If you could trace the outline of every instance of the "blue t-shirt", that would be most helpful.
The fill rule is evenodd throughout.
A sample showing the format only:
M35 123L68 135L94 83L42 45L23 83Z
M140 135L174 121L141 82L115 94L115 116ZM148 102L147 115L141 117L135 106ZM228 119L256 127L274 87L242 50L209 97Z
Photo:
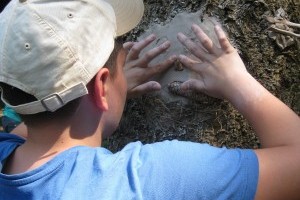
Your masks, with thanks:
M82 146L73 147L61 153L45 164L31 171L14 175L6 175L0 172L0 199L99 199L109 200L124 199L146 199L157 200L196 199L221 200L235 199L239 200L254 199L258 180L258 161L255 153L251 150L218 148L203 144L188 142L182 142L176 140L144 145L139 142L131 143L118 152L114 154L104 148L94 148ZM16 148L24 143L23 139L10 134L0 134L0 161L3 165L5 160Z

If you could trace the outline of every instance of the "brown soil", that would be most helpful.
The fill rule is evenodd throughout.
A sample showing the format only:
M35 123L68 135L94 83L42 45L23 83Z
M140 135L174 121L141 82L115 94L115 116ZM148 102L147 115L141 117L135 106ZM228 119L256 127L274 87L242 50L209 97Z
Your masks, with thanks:
M269 24L265 16L275 16L275 11L282 7L286 12L291 22L300 23L300 2L296 0L207 0L200 1L196 0L177 1L171 0L145 0L145 16L141 24L127 36L125 40L134 40L154 23L166 24L178 13L185 11L192 12L203 10L204 15L217 17L234 43L246 65L249 72L269 90L293 109L296 113L300 114L300 44L299 40L292 45L282 50L268 35ZM119 149L129 142L138 140L144 143L150 143L168 139L174 139L208 143L215 146L221 146L247 148L259 148L259 142L250 126L240 114L227 102L210 98L204 102L190 102L187 106L179 102L167 103L154 96L144 96L140 98L128 101L125 110L120 126L114 135L105 142L105 146L114 151Z

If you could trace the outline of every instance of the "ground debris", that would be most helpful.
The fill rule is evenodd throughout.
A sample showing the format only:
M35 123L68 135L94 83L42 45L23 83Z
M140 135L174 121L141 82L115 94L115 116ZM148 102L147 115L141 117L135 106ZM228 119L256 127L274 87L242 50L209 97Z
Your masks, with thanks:
M300 31L300 24L294 23L289 21L287 13L281 8L280 8L275 12L275 17L267 16L267 21L271 24L269 28L268 29L269 33L269 37L275 40L277 45L282 49L284 49L294 44L295 44L295 39L300 38L300 34L295 33L294 27L295 28L299 28Z
M297 45L292 45L282 50L269 38L267 30L271 23L266 20L266 16L275 17L276 10L281 7L288 15L287 19L295 23L300 23L300 4L298 0L266 0L262 1L256 0L188 0L184 1L166 0L145 0L146 10L142 23L127 36L127 40L133 40L155 23L168 24L177 13L186 12L194 12L202 10L204 14L218 18L228 34L229 39L234 43L249 71L256 79L297 113L300 114L300 52ZM212 101L208 104L204 104L198 101L191 100L190 104L184 105L179 102L167 103L160 99L148 95L135 99L129 100L119 128L113 136L108 139L107 146L113 151L119 150L128 142L140 140L144 143L150 143L170 139L186 140L197 142L206 142L215 146L220 146L247 148L259 148L259 141L247 121L226 101Z

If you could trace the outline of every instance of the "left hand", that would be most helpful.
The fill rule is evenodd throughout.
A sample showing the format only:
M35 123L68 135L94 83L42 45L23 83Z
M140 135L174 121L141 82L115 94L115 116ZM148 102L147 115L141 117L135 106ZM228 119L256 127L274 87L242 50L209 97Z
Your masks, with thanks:
M150 62L159 55L166 51L170 47L170 43L171 42L167 41L160 45L148 51L144 55L140 56L142 50L156 39L155 35L152 34L143 40L139 42L128 42L123 45L124 49L128 51L125 64L124 69L125 76L127 80L127 98L131 98L143 95L143 94L159 90L161 89L161 85L155 81L148 81L153 77L163 72L172 66L172 65L176 59L176 56L172 56L160 63L156 64L150 65Z

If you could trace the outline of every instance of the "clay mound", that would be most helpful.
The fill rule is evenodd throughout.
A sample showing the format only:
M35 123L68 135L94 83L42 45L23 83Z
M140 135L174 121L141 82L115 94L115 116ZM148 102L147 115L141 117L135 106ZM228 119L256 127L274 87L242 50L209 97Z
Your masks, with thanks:
M216 18L208 17L203 17L201 20L202 12L190 13L183 12L177 15L166 25L153 25L138 38L139 41L144 38L153 33L157 36L157 40L147 47L142 53L142 54L160 44L168 40L171 42L171 46L168 51L158 57L152 61L151 65L156 64L163 61L167 58L172 55L178 55L183 54L193 58L193 59L198 60L192 56L188 50L183 47L177 39L177 33L181 32L188 36L194 41L198 41L191 29L192 24L198 24L211 39L218 45L217 37L214 32L214 25L219 24ZM157 95L167 102L171 102L180 101L187 103L187 97L180 96L172 94L168 89L168 85L173 82L183 82L191 78L196 78L198 75L189 70L185 68L181 69L178 69L180 64L177 63L167 71L154 79L162 85L162 89ZM199 98L199 94L197 97ZM204 99L207 97L203 97Z

